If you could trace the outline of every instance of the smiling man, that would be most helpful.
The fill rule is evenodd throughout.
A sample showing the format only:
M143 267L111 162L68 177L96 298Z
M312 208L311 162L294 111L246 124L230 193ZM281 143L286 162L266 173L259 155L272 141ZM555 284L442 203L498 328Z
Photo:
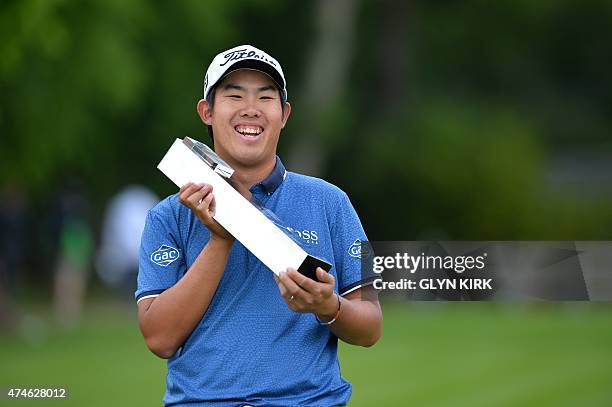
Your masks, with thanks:
M136 295L140 328L150 351L168 360L167 389L164 399L165 405L198 406L345 406L351 395L351 384L341 376L337 354L338 338L350 344L372 346L382 334L382 313L370 280L361 277L359 251L354 248L367 237L345 192L324 181L287 171L276 152L280 134L291 113L283 71L276 60L259 49L245 45L222 52L214 58L206 73L203 99L197 103L197 113L208 127L216 153L234 168L233 183L244 195L271 211L295 232L295 237L307 252L332 264L330 273L317 269L317 282L289 268L277 277L213 219L216 205L211 185L188 184L149 211L142 239L140 265ZM171 261L162 263L154 261L160 252L172 252Z

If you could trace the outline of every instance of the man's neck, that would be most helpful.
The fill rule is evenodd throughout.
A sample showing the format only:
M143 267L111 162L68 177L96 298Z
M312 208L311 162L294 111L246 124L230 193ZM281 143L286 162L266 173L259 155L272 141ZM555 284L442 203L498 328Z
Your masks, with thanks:
M234 162L228 162L234 170L234 173L231 178L234 183L238 183L242 188L249 189L254 185L265 179L271 174L275 167L276 161L276 156L272 160L264 164L254 167L248 166L244 166Z

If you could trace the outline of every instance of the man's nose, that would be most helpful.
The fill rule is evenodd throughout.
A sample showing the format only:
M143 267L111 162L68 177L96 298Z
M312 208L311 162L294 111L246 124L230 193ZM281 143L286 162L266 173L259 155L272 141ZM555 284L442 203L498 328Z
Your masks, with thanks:
M243 117L258 117L262 114L261 113L257 107L256 107L254 102L250 100L247 100L247 104L246 105L240 114Z

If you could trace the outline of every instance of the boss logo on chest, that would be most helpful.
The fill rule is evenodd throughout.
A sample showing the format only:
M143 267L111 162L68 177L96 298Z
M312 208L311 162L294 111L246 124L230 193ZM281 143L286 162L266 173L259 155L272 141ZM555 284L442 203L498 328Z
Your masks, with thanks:
M317 245L319 241L319 235L316 230L300 229L302 230L292 228L287 226L287 230L293 234L298 238L302 240L303 243Z

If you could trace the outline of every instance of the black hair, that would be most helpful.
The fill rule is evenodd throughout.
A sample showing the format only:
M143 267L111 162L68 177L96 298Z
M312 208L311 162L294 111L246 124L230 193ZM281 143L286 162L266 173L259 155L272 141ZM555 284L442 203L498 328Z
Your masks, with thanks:
M208 107L211 111L213 109L214 105L216 89L216 85L215 84L210 90L206 98L206 102L208 103ZM213 130L211 125L207 125L207 128L208 134L211 140L212 146L214 149L214 141Z

